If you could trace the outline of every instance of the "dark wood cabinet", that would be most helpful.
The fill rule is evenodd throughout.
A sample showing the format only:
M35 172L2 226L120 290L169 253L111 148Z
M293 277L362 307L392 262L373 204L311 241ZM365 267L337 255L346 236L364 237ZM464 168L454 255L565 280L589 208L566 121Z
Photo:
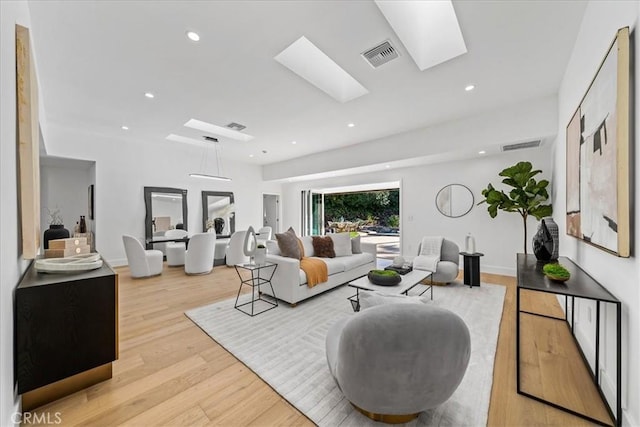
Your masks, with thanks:
M32 265L27 271L15 290L15 355L14 362L18 393L24 394L71 377L77 376L100 367L108 367L108 377L111 377L111 362L117 359L117 346L118 332L117 321L118 287L117 274L105 263L100 269L72 274L47 274L37 273ZM104 368L96 381L79 381L84 385L104 380ZM43 403L42 398L37 398L38 403ZM62 388L57 384L56 390Z

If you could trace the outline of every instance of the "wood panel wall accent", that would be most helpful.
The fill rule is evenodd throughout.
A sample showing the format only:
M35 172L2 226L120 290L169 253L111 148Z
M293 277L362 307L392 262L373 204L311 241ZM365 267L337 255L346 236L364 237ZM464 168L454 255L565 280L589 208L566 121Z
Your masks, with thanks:
M31 52L29 30L16 24L16 83L18 166L19 179L18 184L20 227L22 242L22 254L25 259L34 259L39 252L40 244L40 183L39 150L38 88L34 64Z

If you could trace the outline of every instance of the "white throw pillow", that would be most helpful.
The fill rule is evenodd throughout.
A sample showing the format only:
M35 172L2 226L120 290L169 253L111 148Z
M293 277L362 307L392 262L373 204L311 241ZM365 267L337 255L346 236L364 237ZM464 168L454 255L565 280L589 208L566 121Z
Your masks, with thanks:
M361 244L361 236L359 235L351 239L351 242L352 254L360 254L362 253Z
M300 239L302 243L304 250L304 257L311 257L315 256L315 254L313 244L313 240L311 236L301 236Z
M281 255L281 252L279 248L278 243L276 240L267 240L266 243L267 253L271 255Z
M378 305L398 303L407 304L424 304L430 301L427 296L408 296L400 294L387 294L377 291L365 291L359 293L360 310L363 310Z
M329 235L333 241L334 245L335 256L338 257L345 256L349 256L353 254L351 245L350 232L345 232L343 233L329 234Z

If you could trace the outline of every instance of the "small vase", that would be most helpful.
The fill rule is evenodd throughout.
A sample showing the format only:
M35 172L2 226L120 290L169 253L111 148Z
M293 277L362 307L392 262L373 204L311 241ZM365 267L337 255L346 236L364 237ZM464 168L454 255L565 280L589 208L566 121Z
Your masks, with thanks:
M552 217L546 217L541 220L538 229L532 240L534 254L538 260L543 261L558 260L559 252L559 234L558 227Z
M80 233L85 233L87 232L85 216L81 216L80 219L79 227Z
M44 249L49 249L49 241L58 239L69 238L70 234L68 230L64 228L64 224L51 224L49 229L45 230L43 239Z
M255 264L260 265L261 265L265 264L266 260L266 248L256 248L255 251L254 256L254 260Z
M465 252L471 254L475 253L476 251L475 238L470 234L472 233L468 233L468 234L465 238Z

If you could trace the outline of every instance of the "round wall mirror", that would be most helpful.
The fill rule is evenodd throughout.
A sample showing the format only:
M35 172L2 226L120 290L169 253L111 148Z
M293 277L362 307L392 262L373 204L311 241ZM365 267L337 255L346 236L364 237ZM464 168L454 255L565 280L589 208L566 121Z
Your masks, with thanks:
M470 189L463 185L459 184L451 184L442 188L436 195L436 205L439 212L448 217L455 218L464 216L472 209L474 202L473 194Z

